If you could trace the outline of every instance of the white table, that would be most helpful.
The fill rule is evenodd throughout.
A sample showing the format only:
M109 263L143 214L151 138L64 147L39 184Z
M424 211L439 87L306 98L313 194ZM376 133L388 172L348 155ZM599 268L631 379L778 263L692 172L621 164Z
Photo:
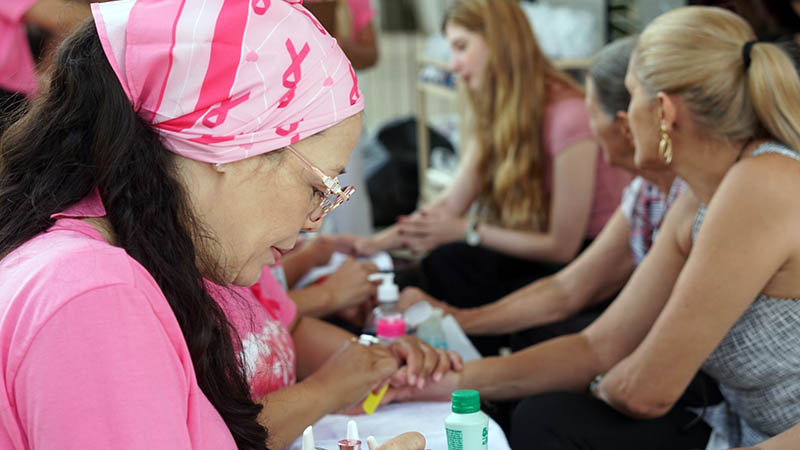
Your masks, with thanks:
M329 450L338 450L337 441L346 437L347 424L348 420L355 420L358 426L362 443L362 450L367 450L366 437L372 434L381 443L397 435L410 431L417 431L425 436L427 443L426 448L433 450L447 450L444 420L450 412L450 402L410 402L393 404L380 407L372 416L364 415L357 416L329 415L314 424L313 429L317 447ZM488 449L493 450L511 450L500 426L490 418ZM302 450L302 440L298 439L288 448L292 450Z

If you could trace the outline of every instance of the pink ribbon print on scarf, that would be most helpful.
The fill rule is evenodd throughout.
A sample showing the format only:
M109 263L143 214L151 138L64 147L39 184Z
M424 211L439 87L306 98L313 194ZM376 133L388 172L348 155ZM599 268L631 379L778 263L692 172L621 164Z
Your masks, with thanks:
M185 157L212 163L232 162L280 148L323 130L363 110L364 104L352 66L334 39L302 5L300 0L121 0L91 5L97 29L110 63L136 111L158 131L169 149Z

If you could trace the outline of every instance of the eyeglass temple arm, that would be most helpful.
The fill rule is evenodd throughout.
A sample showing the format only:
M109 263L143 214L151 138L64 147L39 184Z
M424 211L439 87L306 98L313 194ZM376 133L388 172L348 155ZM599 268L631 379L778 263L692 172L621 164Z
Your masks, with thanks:
M308 160L298 151L291 145L287 145L286 148L288 149L304 163L314 172L323 179L323 181L328 188L338 193L341 189L338 184L337 180L331 177L326 174L320 169L315 166Z

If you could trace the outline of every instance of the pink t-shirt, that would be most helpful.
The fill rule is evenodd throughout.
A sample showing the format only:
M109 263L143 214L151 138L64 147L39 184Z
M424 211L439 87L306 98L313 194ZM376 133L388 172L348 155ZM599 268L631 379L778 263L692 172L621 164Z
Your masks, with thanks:
M347 4L349 8L352 21L351 36L356 37L373 19L375 15L375 11L372 7L370 0L347 0ZM305 3L310 3L326 1L328 0L306 0Z
M543 121L543 147L548 158L545 164L544 176L545 184L551 191L553 182L553 163L560 153L571 145L583 140L594 138L589 125L589 118L583 98L577 97L568 97L549 104L545 111ZM622 192L630 181L630 177L626 172L609 166L603 157L602 152L598 151L593 202L586 234L586 238L593 238L597 236L604 226L608 219L612 216L620 202Z
M32 95L36 93L38 89L33 60L25 31L25 27L22 21L22 17L36 0L0 0L0 88L9 91Z
M27 242L0 260L0 384L0 449L235 449L236 445L225 423L198 386L189 352L178 323L166 299L149 273L123 250L108 244L96 229L77 218L106 215L97 192L55 217L57 221L50 229Z
M370 0L346 0L349 6L352 19L352 32L351 36L355 37L373 20L375 13L371 5Z
M233 287L222 288L209 282L206 285L211 295L218 301L237 332L238 351L244 361L252 398L256 400L269 393L296 383L296 355L294 345L288 328L296 314L296 306L276 280L269 269L265 268L258 283L251 288Z

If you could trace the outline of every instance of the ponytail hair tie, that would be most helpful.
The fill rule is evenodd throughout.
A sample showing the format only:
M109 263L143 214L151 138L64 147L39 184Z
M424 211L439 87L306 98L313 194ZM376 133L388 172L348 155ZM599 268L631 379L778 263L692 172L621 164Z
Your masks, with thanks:
M752 62L751 57L751 53L752 47L760 41L752 40L745 43L742 48L742 57L744 64L745 71L748 70Z

